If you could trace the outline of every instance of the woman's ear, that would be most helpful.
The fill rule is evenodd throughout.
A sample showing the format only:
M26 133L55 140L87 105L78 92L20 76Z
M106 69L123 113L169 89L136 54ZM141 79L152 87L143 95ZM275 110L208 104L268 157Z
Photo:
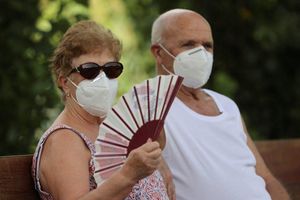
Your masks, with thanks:
M67 82L68 84L68 79L64 76L63 75L59 75L58 80L57 78L57 83L60 88L62 89L65 94L69 94L70 93L69 89L70 90L68 85Z

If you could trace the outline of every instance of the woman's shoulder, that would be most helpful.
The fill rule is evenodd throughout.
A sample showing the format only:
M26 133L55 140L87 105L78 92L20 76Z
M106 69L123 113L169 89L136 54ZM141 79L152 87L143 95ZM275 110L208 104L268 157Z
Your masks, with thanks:
M70 146L71 145L78 144L80 147L82 143L84 147L85 146L86 146L91 150L92 143L89 138L79 131L78 131L70 126L64 124L60 124L58 125L53 125L49 128L44 133L41 137L39 142L37 146L44 146L46 142L47 144L51 143L51 145L55 145L62 146L61 148L66 148Z
M45 191L45 193L55 196L59 193L61 194L72 189L77 190L88 185L82 180L89 180L91 177L91 152L86 146L85 142L76 134L74 134L73 130L64 128L65 129L57 129L49 135L47 141L43 145L43 150L40 156L40 161L36 166L36 181L35 182L39 185L38 190L41 194ZM57 191L56 195L53 191ZM77 185L73 187L74 183ZM90 182L90 189L92 185Z
M47 169L48 163L54 163L59 164L62 160L64 163L68 161L81 162L85 162L85 161L89 162L93 153L92 147L90 147L86 140L83 138L84 136L75 130L68 126L64 125L57 126L53 126L48 129L42 136L36 148L35 153L33 157L33 175L39 170L37 169L46 167Z
M42 145L43 147L43 153L44 155L51 154L55 155L53 159L57 158L58 159L62 156L68 155L69 156L74 156L78 155L79 159L84 157L89 158L91 153L89 148L87 148L87 143L86 139L83 134L82 134L69 126L65 125L57 125L59 126L54 126L49 128L45 133L45 137Z
M86 143L82 135L72 129L68 128L58 128L60 129L56 129L49 135L48 136L46 143L45 141L45 146L44 148L50 147L50 149L61 150L69 149L70 150L75 150L86 149Z
M45 133L44 133L37 147L33 158L32 171L36 189L38 190L41 195L49 195L49 193L43 191L41 185L40 181L44 181L46 176L48 181L54 179L52 176L57 175L56 177L61 177L63 176L62 172L66 173L72 170L79 170L76 168L81 168L86 170L84 166L89 166L85 163L89 163L91 158L91 153L83 140L73 129L69 127L64 125L50 127ZM76 163L82 163L82 167L80 164L73 165ZM47 192L47 186L46 189Z

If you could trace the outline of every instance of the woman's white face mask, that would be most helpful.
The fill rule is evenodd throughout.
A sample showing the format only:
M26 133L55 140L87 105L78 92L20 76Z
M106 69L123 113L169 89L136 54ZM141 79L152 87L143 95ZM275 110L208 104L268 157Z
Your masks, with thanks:
M114 100L117 92L118 87L118 83L117 79L108 79L105 74L106 73L101 72L95 79L91 80L83 80L77 85L72 81L68 77L68 79L76 88L76 99L72 96L73 100L79 104L82 108L92 115L102 118L106 117L107 113L112 106Z
M184 85L191 88L199 88L206 84L210 76L212 69L213 61L213 57L212 53L208 52L203 46L201 46L181 52L176 57L169 52L162 44L159 44L161 48L173 58L174 58L173 68L175 74L184 77L183 84ZM166 68L162 63L162 67L169 73L171 73L170 71L166 69Z

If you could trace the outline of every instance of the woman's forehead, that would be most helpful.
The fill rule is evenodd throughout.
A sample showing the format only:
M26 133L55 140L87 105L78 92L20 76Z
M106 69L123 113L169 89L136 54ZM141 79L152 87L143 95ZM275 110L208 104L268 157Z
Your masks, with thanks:
M94 62L101 65L107 63L105 62L115 61L116 59L114 55L113 57L113 53L110 50L106 49L107 50L98 51L94 51L86 54L80 55L80 56L73 59L72 62L72 66L77 66L84 63L89 62Z

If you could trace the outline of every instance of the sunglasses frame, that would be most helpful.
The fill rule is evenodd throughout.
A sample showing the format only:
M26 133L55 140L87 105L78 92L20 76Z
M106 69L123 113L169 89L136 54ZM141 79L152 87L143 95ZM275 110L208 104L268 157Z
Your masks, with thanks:
M101 71L102 70L106 75L109 79L113 79L119 77L121 74L123 70L123 64L117 61L110 61L112 62L108 62L103 65L99 65L99 64L93 62L89 62L85 63L82 64L77 67L73 68L68 74L67 76L68 76L73 73L77 72L83 77L86 79L93 79L98 76ZM117 64L113 66L120 66L120 73L115 77L109 77L108 75L109 73L105 70L108 69L109 71L110 66L114 64ZM81 73L83 73L82 70L88 69L91 68L98 68L99 70L97 74L89 78L90 77L86 77ZM95 65L95 67L89 67L85 68L82 66L90 64Z

